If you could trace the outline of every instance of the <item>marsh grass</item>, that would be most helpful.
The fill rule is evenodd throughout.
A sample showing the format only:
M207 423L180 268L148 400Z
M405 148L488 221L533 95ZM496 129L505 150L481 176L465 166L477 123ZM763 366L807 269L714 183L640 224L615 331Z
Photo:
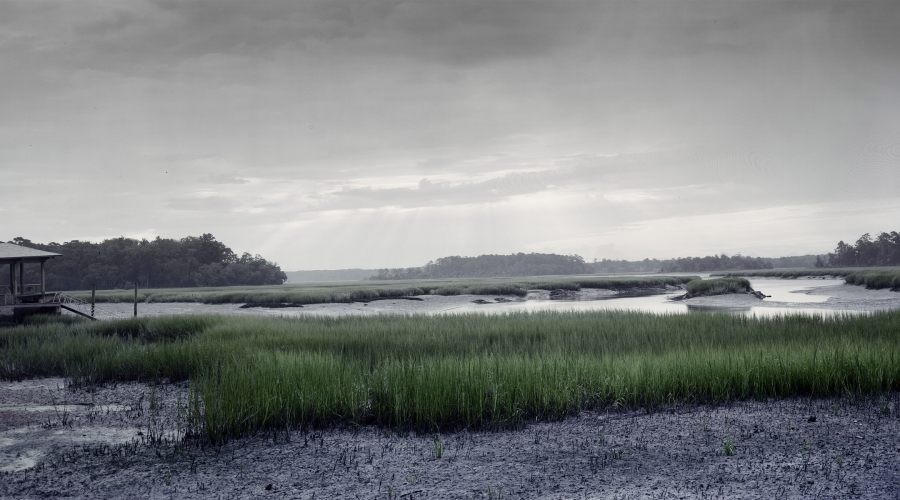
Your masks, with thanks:
M686 284L686 291L692 296L718 295L732 293L745 293L751 291L750 283L747 279L741 278L716 278L718 279L694 280Z
M809 276L827 276L842 277L849 284L861 285L871 289L880 289L889 288L896 291L900 289L900 267L867 267L865 268L831 268L797 269L756 270L728 272L721 275L728 277L751 276L786 278L797 278Z
M619 290L683 284L697 278L692 276L608 277L561 276L544 278L455 279L424 281L420 280L342 283L292 284L273 286L162 289L139 290L138 297L139 302L197 302L211 304L234 303L283 303L304 304L358 302L379 299L421 295L512 295L523 296L531 289L553 290L558 289L579 290L583 288L601 288ZM130 302L134 300L134 291L98 291L95 299L99 302ZM68 293L81 300L90 300L90 291Z
M533 419L554 420L588 409L635 407L651 408L680 403L721 403L739 399L801 396L876 395L900 389L900 311L858 316L752 318L722 314L659 315L631 312L562 313L558 312L516 313L499 316L476 315L276 318L237 316L177 316L76 324L48 322L0 330L0 377L6 379L63 375L79 382L146 380L192 380L193 392L189 409L196 428L213 442L266 430L369 424L434 433L444 430L517 427Z

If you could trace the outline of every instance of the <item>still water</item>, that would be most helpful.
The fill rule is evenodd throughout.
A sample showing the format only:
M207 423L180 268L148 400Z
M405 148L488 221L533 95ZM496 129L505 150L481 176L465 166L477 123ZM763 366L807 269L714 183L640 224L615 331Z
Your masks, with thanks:
M666 314L688 313L698 311L721 311L750 316L765 317L789 314L802 314L828 316L847 314L860 314L864 311L842 310L838 311L829 309L817 308L813 304L827 301L829 295L808 295L803 292L815 287L844 284L843 279L798 279L792 280L770 279L750 279L751 287L772 297L763 299L767 302L789 303L792 307L702 307L692 306L679 302L668 301L667 297L679 295L683 292L633 297L624 297L599 300L570 301L532 300L502 304L468 304L446 312L458 313L477 312L488 314L498 314L517 311L588 311L611 310L636 311Z

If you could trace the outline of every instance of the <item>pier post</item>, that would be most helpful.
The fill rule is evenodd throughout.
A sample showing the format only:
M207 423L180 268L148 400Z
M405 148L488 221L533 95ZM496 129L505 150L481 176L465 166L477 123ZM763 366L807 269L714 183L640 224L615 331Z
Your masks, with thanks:
M135 283L134 288L134 317L137 317L137 311L138 291L138 287L137 283Z
M95 313L95 303L96 287L95 283L92 283L91 305L91 317L94 317Z
M18 294L17 289L18 285L16 275L16 263L12 261L9 265L10 269L10 286L12 297L12 303L15 304L17 303L17 296Z

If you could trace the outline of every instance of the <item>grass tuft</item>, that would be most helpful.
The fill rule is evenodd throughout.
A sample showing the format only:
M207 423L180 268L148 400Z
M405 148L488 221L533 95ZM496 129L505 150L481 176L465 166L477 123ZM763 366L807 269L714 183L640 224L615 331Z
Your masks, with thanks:
M691 297L717 295L735 293L746 293L752 291L749 280L742 278L717 278L719 279L696 280L687 283L686 289Z

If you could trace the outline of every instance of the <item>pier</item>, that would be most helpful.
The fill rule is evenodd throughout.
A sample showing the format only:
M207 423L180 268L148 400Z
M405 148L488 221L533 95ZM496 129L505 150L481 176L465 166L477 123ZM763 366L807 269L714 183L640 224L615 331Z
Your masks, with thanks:
M8 269L8 284L0 285L0 316L18 323L26 316L34 314L59 314L61 308L59 302L47 302L45 263L50 259L61 256L61 254L43 251L10 243L0 243L0 274L5 265ZM26 282L26 273L29 269L31 276L39 274L39 281L30 283ZM39 273L34 273L34 266L39 266Z

